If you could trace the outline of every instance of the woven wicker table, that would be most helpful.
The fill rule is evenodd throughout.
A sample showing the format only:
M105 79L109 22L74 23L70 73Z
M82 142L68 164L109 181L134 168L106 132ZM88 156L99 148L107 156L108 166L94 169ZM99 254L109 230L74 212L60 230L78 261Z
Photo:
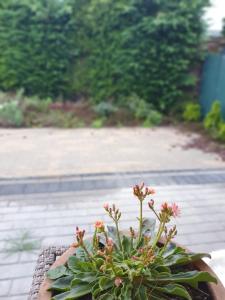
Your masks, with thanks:
M69 247L63 246L59 247L51 247L44 249L41 253L38 258L37 263L33 277L32 285L30 291L29 295L28 300L37 300L40 287L46 273L54 262L56 261L57 257L61 256L68 248Z

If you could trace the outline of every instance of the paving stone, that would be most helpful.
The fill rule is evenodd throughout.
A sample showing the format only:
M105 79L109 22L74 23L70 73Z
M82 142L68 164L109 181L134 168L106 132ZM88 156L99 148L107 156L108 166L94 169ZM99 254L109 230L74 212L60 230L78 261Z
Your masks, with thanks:
M6 265L14 263L17 263L19 259L19 255L20 257L19 253L12 253L2 252L4 253L0 253L0 265Z
M28 262L30 263L15 264L11 264L10 267L10 269L8 265L3 265L1 266L0 279L7 279L24 277L32 275L35 267L35 262Z
M11 284L11 280L0 280L0 296L6 296L8 294Z
M32 262L37 260L38 256L40 251L38 250L34 250L36 251L29 252L25 252L25 251L21 253L20 258L20 260L18 261L23 262Z
M32 281L32 277L26 277L19 279L15 279L12 281L12 285L10 291L10 295L12 295L25 294L29 292L31 285Z
M9 296L5 297L7 296L1 297L0 298L2 300L24 300L28 299L28 294L24 294L20 296Z

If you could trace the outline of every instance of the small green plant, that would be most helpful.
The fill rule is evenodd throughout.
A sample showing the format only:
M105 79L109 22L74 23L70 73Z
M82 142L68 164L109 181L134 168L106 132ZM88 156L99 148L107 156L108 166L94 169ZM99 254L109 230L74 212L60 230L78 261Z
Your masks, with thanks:
M40 248L40 241L34 239L29 231L21 231L21 233L20 233L14 238L7 239L6 244L6 252L9 253L14 253L26 251L32 251L36 250Z
M143 123L143 126L146 127L150 127L158 125L160 125L162 121L162 117L161 113L158 112L158 111L151 109L149 112L147 117Z
M184 110L183 115L183 119L188 122L196 122L200 121L201 113L201 108L199 104L195 103L187 103Z
M95 230L92 238L87 241L84 237L86 232L78 227L76 229L76 242L72 245L76 250L76 255L71 256L68 260L67 264L48 271L47 275L53 282L50 289L52 292L52 300L86 299L81 297L87 296L87 299L110 300L147 300L184 299L188 300L195 299L192 294L197 290L199 294L205 297L205 293L198 289L199 282L217 282L216 278L206 272L196 270L187 266L191 263L209 255L204 253L190 253L172 243L172 239L176 236L177 232L176 226L169 227L168 223L174 218L180 216L180 209L175 203L170 205L165 202L157 212L153 199L148 202L148 206L150 210L156 217L159 222L158 228L154 234L155 223L155 219L144 218L143 213L143 207L145 199L149 196L151 197L155 192L152 188L148 188L143 184L134 186L133 192L139 202L138 231L135 231L131 226L128 234L120 232L119 224L121 217L121 212L114 204L111 206L107 203L103 206L110 219L114 222L115 226L107 226L100 220L95 222ZM164 243L160 240L164 234Z
M216 135L217 131L219 127L222 122L221 105L219 101L215 101L212 106L211 109L206 116L204 120L204 128L208 131L212 133L214 135Z
M11 126L20 127L23 123L23 113L21 109L18 105L18 102L14 101L10 101L12 102L7 102L1 105L0 108L0 123L5 126Z
M102 128L103 127L105 122L105 118L98 118L94 120L91 125L92 127L97 129L98 128Z
M204 120L204 127L209 133L212 137L219 140L223 142L225 141L225 123L223 120L221 110L221 105L219 101L215 101L212 106L210 111L209 112L206 116Z
M134 115L136 119L143 120L147 118L148 116L148 112L151 107L150 106L147 102L135 94L131 94L126 100L128 107L130 110Z
M33 97L24 97L23 102L23 104L24 110L29 111L41 112L45 113L49 112L50 105L52 104L52 99L49 97L45 99L40 99L39 97L35 97L35 96Z
M103 101L98 104L94 106L94 110L99 116L104 117L108 117L112 114L118 111L118 108L114 105L112 103Z
M143 126L146 127L151 127L155 125L159 125L162 121L162 117L161 113L154 109L151 104L142 99L135 94L133 94L127 99L128 103L128 107L133 114L136 119L144 121L143 122Z

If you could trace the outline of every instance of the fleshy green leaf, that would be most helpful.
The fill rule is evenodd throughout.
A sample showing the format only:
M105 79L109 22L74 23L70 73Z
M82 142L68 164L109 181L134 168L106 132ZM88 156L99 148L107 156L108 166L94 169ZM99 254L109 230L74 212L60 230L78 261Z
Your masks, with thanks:
M147 288L143 285L141 285L138 289L136 293L135 294L135 299L140 300L148 300L147 292Z
M71 293L69 292L64 292L66 293L62 293L55 296L50 299L52 300L66 300L68 295Z
M131 250L132 252L132 248L131 239L128 237L123 235L122 239L122 243L123 249L126 254L130 254Z
M174 284L169 284L162 287L157 287L155 288L156 290L167 294L183 297L183 298L188 300L192 300L191 296L190 295L187 291L182 285Z
M83 296L90 294L91 290L91 285L87 284L79 284L79 285L71 289L69 292L65 293L65 294L64 298L55 298L58 296L56 296L52 299L57 300L62 300L60 299L67 300L71 300L78 299Z
M67 270L65 266L63 265L62 265L48 271L47 273L47 277L50 279L54 280L66 275L67 275Z
M170 256L165 259L165 266L183 265L188 264L191 262L197 261L205 257L211 258L211 256L209 254L205 253L186 253L182 254L175 254Z
M113 280L107 277L103 276L99 279L99 286L101 290L106 290L112 287L114 284Z
M215 277L214 277L210 274L206 272L192 271L188 271L190 272L183 272L175 274L173 274L169 276L165 274L159 274L159 277L151 279L152 278L148 278L148 280L149 282L157 280L159 282L169 282L186 283L192 286L192 287L197 288L199 282L212 282L217 283L217 281Z
M51 286L50 290L63 291L65 292L70 290L70 285L73 278L73 276L68 276L60 278L56 280L55 280Z

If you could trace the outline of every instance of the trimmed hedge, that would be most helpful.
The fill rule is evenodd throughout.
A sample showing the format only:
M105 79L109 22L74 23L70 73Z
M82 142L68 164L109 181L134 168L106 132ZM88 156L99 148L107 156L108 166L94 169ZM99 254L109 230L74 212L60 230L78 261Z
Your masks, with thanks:
M74 25L71 16L72 10L66 1L48 0L5 0L0 6L0 89L7 90L17 89L23 87L28 94L34 94L42 96L57 96L67 93L69 88L71 61L73 67L74 57Z
M83 20L91 33L89 41L84 47L83 53L87 53L85 61L82 66L83 70L83 83L86 78L86 88L97 103L107 99L112 99L116 101L120 101L121 96L128 96L133 93L153 104L162 111L168 110L171 106L182 98L182 92L186 89L196 85L196 77L190 72L200 60L202 52L198 49L203 31L202 17L203 9L207 4L206 0L194 0L190 1L182 0L145 0L93 1L87 4ZM78 82L78 90L84 91L84 86L79 87Z
M203 29L202 15L204 7L208 4L206 0L116 0L70 0L66 1L54 0L20 0L7 0L0 10L0 88L7 90L23 87L27 93L45 96L72 95L85 95L93 99L95 103L111 101L118 103L128 101L129 96L134 94L155 106L159 110L168 111L175 103L181 99L184 91L196 86L196 78L191 72L201 57L199 46Z

